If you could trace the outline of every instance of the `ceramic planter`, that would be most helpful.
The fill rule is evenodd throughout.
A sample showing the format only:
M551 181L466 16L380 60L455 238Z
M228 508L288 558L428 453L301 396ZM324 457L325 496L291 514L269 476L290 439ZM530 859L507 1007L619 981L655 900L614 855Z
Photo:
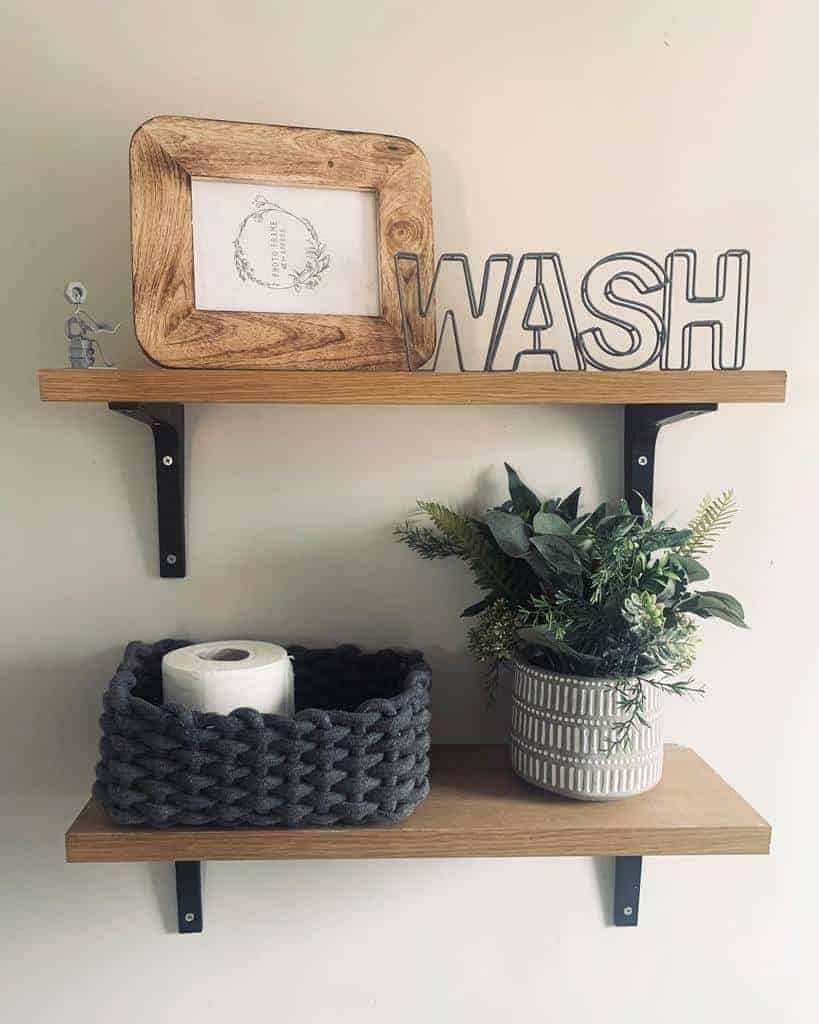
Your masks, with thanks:
M615 723L622 719L610 680L561 675L519 661L514 664L514 692L510 746L512 765L517 774L534 785L571 798L602 801L633 796L651 789L661 780L663 761L663 742L661 692L647 686L645 719L650 725L634 724L630 749L605 752Z

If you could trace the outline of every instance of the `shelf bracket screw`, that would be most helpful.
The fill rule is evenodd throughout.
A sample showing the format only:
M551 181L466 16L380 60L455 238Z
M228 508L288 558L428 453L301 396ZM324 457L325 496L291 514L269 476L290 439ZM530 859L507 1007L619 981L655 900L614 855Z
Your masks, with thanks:
M615 856L614 885L614 908L613 921L615 926L637 926L642 870L642 856Z
M162 464L167 467L173 466L173 458L169 455L165 455L162 459Z

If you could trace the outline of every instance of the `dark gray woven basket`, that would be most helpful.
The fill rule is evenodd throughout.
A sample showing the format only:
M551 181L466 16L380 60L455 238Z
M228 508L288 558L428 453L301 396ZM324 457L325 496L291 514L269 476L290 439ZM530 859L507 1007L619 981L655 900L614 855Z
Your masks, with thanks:
M295 669L296 714L293 719L240 708L227 715L197 712L162 702L161 660L166 652L193 643L189 640L165 640L154 644L130 643L103 699L101 754L93 792L116 822L164 827L178 825L328 826L342 824L387 824L405 819L428 794L429 706L430 671L419 652L399 653L388 649L369 655L352 646L315 650L289 646Z

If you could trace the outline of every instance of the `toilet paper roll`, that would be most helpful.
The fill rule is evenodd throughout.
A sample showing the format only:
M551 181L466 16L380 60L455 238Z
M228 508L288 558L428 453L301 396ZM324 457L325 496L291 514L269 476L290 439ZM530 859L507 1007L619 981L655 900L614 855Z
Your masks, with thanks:
M291 660L283 647L271 643L241 640L198 644L177 649L166 654L162 661L162 671L164 702L182 705L193 710L226 714L240 707L250 707L261 712L292 716L294 712L294 675Z

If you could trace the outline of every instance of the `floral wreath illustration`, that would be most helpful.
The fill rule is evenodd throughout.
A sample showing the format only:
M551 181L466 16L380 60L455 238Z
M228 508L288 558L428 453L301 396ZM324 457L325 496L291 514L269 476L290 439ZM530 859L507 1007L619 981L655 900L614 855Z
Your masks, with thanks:
M234 261L239 278L243 281L251 281L260 286L273 290L288 289L292 288L298 293L304 288L314 290L320 282L322 276L330 265L331 259L314 226L311 221L284 208L261 195L257 195L254 200L253 209L240 223L234 243ZM266 215L275 211L290 216L301 223L308 232L308 242L305 249L305 263L302 269L289 272L291 284L275 284L258 277L242 246L242 236L246 226L250 222L262 223Z

